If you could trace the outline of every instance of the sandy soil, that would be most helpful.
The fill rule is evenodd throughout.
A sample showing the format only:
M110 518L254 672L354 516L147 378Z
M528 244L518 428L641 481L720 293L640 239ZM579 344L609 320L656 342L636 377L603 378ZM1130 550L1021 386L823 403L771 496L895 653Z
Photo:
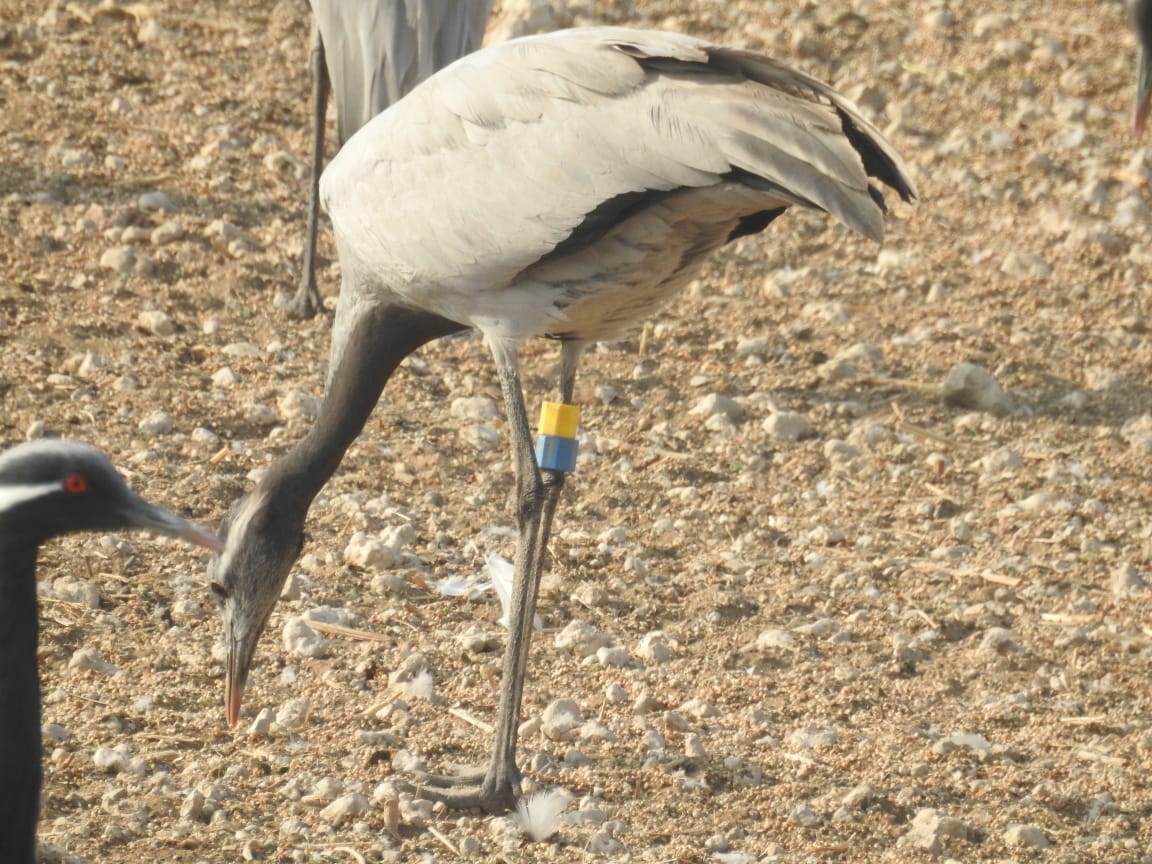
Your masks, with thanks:
M476 338L444 340L407 362L312 514L304 558L265 639L238 730L224 724L218 623L198 553L151 537L81 538L55 543L41 556L46 780L41 834L51 857L96 862L631 860L649 862L1152 861L1152 522L1148 158L1128 133L1134 49L1119 3L866 0L843 4L610 0L576 6L576 19L671 28L764 50L830 81L871 109L915 170L923 203L895 209L882 251L816 214L791 213L763 236L732 245L642 335L589 354L579 384L586 454L561 507L523 714L532 722L556 699L574 700L582 722L527 730L521 756L533 785L571 791L570 818L549 841L527 844L507 819L444 812L397 794L406 767L480 761L489 743L503 634L493 593L457 599L437 592L438 580L478 577L489 551L510 555L505 423L453 417L454 398L500 398L490 359ZM308 147L307 9L302 0L118 5L0 2L0 445L37 433L85 439L104 447L142 492L212 526L258 472L304 433L324 376L330 320L288 321L276 303L297 284ZM319 659L284 651L283 622L322 604L352 615ZM941 400L946 374L961 361L984 367L1006 392L986 411ZM343 556L352 535L405 527L402 559L389 568L355 568ZM553 393L556 351L542 342L524 351L530 403ZM625 650L586 660L554 638L577 619ZM431 699L391 675L421 661L436 684ZM802 414L812 434L792 442L775 434L781 412ZM339 284L333 243L323 235L323 291ZM712 393L737 400L718 416L692 411ZM264 734L249 731L263 708L278 718Z

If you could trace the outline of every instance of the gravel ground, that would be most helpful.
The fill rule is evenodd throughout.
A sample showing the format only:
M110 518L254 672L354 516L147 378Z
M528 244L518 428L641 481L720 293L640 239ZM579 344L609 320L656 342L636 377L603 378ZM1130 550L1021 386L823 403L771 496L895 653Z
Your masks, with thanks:
M814 214L796 213L718 255L686 293L635 338L589 353L578 387L586 440L560 514L524 707L523 763L535 788L563 787L573 797L557 834L529 843L509 819L443 812L406 793L400 779L414 766L480 761L488 748L504 635L495 594L478 590L488 554L511 555L507 437L491 360L476 338L450 338L409 359L313 512L304 555L264 640L239 729L224 725L218 623L197 551L142 536L68 539L43 551L41 571L46 782L41 833L50 860L101 862L628 860L647 862L1152 861L1152 530L1148 158L1128 133L1134 48L1118 2L859 0L831 3L599 0L572 7L575 19L671 28L764 50L834 83L873 112L914 169L923 202L895 208L882 250ZM210 526L309 425L324 379L330 319L290 322L280 309L298 280L308 146L307 10L303 1L139 4L0 0L0 444L38 435L77 437L103 446L142 492ZM542 341L524 350L530 402L553 393L558 356ZM330 233L322 236L322 286L331 295L339 279Z

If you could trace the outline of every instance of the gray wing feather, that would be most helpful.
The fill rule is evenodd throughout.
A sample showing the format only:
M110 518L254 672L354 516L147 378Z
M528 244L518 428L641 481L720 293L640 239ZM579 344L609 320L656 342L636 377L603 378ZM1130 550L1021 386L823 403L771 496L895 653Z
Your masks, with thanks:
M464 304L471 293L501 289L567 239L601 204L631 193L717 186L736 174L742 189L762 189L763 210L795 204L823 209L874 240L883 237L883 204L868 182L871 173L909 200L916 192L900 157L853 105L820 82L750 52L725 49L681 35L611 28L588 28L511 41L475 54L429 81L352 137L322 178L322 198L342 240L341 259L371 262L376 272L418 292L423 281L449 309L453 289ZM670 200L668 206L691 206L702 198L689 196ZM709 196L709 207L722 206L723 196ZM740 193L739 207L747 208L750 194Z
M338 136L341 143L372 118L405 95L431 74L480 47L493 0L311 0L314 17L319 29L336 104Z

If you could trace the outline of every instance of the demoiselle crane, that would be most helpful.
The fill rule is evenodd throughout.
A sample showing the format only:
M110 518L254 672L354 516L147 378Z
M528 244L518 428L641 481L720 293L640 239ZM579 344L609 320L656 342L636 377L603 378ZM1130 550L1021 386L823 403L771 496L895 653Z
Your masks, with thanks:
M539 470L518 371L518 345L532 335L553 338L561 344L560 403L571 403L578 360L587 343L617 336L655 311L692 278L708 253L742 236L760 232L792 205L825 211L868 238L882 240L886 208L871 176L911 201L917 193L897 152L850 102L814 78L751 51L731 49L673 33L590 27L515 40L477 52L434 76L352 136L324 173L321 193L334 227L342 273L325 398L315 425L226 515L220 532L226 548L209 563L209 575L222 608L227 652L225 705L228 723L237 723L243 689L258 641L301 545L307 511L368 418L398 363L426 342L470 327L481 331L496 362L505 404L516 484L518 535L512 605L493 749L489 764L473 776L428 779L424 794L455 806L511 807L520 789L515 741L537 594L552 520L565 477L563 470Z
M39 545L54 537L78 531L112 531L135 528L175 537L213 549L221 548L217 538L174 514L150 504L129 489L119 474L99 451L76 442L45 440L18 445L0 454L0 658L0 813L0 860L6 864L34 864L42 771L41 759L40 702L37 651L39 634L35 567Z
M315 257L319 204L318 188L323 159L326 108L330 90L334 92L339 146L362 126L439 69L480 47L493 0L311 0L314 21L312 34L313 96L313 139L309 202L301 282L288 310L295 317L310 317L322 309L322 299L316 286Z

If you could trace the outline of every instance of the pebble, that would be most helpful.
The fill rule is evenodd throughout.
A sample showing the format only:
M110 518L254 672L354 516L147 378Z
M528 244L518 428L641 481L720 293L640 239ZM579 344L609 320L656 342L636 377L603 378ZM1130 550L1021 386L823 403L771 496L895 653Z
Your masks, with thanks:
M128 754L119 749L104 747L100 747L95 750L93 757L93 763L98 770L111 774L122 773L128 769L130 760Z
M367 811L370 805L368 799L359 793L349 793L337 799L320 811L320 818L338 828L350 819Z
M934 855L940 854L944 850L945 842L951 839L967 840L969 836L968 828L960 820L943 814L933 808L923 808L918 811L912 822L912 827L898 841L899 845L910 845L927 851Z
M1111 572L1111 587L1114 598L1120 599L1142 593L1147 589L1147 583L1140 571L1131 562L1124 562Z
M771 349L770 344L766 338L760 337L747 337L739 340L734 351L736 357L742 358L749 357L761 357L769 354Z
M1121 428L1120 433L1127 443L1129 447L1141 454L1152 455L1152 414L1143 414L1125 422Z
M252 359L257 359L262 357L263 353L258 346L250 342L237 342L228 344L221 349L222 353L227 356L232 357Z
M278 402L277 407L280 415L286 419L301 418L312 421L318 417L321 403L319 399L303 391L293 390L282 397Z
M1001 447L978 460L976 464L985 475L998 476L1024 466L1024 460L1016 451L1009 447Z
M102 602L101 594L97 585L91 582L78 580L70 576L65 576L53 581L51 587L52 595L64 601L84 606L90 609L97 610L101 608Z
M175 425L174 417L166 412L158 411L151 414L139 422L138 427L146 436L156 436L168 434L172 431Z
M279 421L279 416L272 407L262 403L250 403L244 407L243 416L246 421L255 425L266 427L276 425Z
M402 554L400 548L377 536L358 531L353 534L343 552L344 562L363 569L385 569L394 567L402 561Z
M867 807L875 798L875 789L867 784L860 784L852 789L841 798L841 805L850 810L861 810Z
M65 729L62 725L54 723L44 723L41 730L42 739L46 745L52 745L61 743L65 741L70 737Z
M180 210L180 206L177 200L171 194L161 191L150 191L140 195L137 201L137 205L144 210L158 210L168 212L176 212Z
M326 656L328 647L328 641L309 626L302 616L292 616L285 623L282 636L284 649L293 655L310 658L318 658Z
M223 389L229 389L239 382L239 377L235 371L226 365L214 372L211 378L212 384L216 387Z
M648 691L644 691L635 699L632 705L632 713L636 716L643 716L664 710L664 705L658 700Z
M988 756L991 751L991 744L982 736L975 733L954 733L946 738L942 738L934 743L932 749L937 755L946 755L961 749L970 750L982 758Z
M992 627L986 630L979 644L978 649L981 653L996 655L1004 655L1018 652L1022 650L1017 642L1011 629L1002 627Z
M172 318L166 313L160 310L144 310L137 315L137 325L153 335L163 338L171 337L175 334L176 328Z
M302 727L306 721L311 708L310 700L305 697L296 697L287 700L279 705L275 710L276 723L283 729L293 730Z
M129 246L122 246L106 250L101 256L99 263L102 268L116 273L125 274L131 273L135 267L137 262L136 250Z
M598 663L602 666L608 668L620 668L627 667L631 662L631 658L624 646L614 645L609 646L603 646L597 650L595 656Z
M701 398L688 413L693 416L711 417L717 415L721 415L734 422L738 422L745 416L746 410L741 404L731 397L716 393L712 393Z
M450 415L456 418L477 421L486 421L494 419L498 416L498 405L493 399L486 397L460 397L453 400L450 405Z
M575 739L575 731L584 723L579 707L575 701L570 699L557 699L550 703L541 714L541 733L550 740L567 742Z
M794 806L789 815L789 820L805 828L812 828L817 826L820 821L819 816L807 805L802 803Z
M97 649L90 647L82 647L75 651L69 661L67 667L69 671L94 671L109 675L115 674L118 670L116 666L105 661Z
M1034 825L1012 823L1004 833L1005 844L1012 847L1024 847L1038 849L1048 848L1051 844L1045 832L1040 828Z
M90 379L94 377L107 366L106 362L103 356L95 352L90 351L85 353L77 369L77 375L81 378L86 379Z
M180 815L182 819L190 821L204 821L206 817L205 808L206 798L199 790L193 789L186 794L181 804L180 811Z
M941 387L940 396L945 403L959 407L994 413L1000 413L1008 408L1008 399L998 383L984 367L972 363L962 362L953 367L947 375Z
M789 411L780 411L772 414L763 421L762 428L773 440L790 443L814 436L813 428L807 419L800 413Z
M653 631L644 635L638 644L636 653L643 660L648 663L657 665L665 663L675 658L675 652L668 644L666 636L663 631Z
M607 685L605 692L605 697L608 702L617 703L617 704L627 702L629 697L624 687L618 683L614 682Z
M807 750L819 750L834 746L839 738L835 729L817 724L809 724L803 727L794 730L787 736L786 741L792 746Z
M581 658L593 656L602 647L612 644L614 640L610 637L589 624L580 619L574 619L555 636L554 643L557 649L570 652Z
M476 451L483 452L495 450L501 446L501 435L498 429L484 424L471 424L461 427L458 431L458 436L462 442Z
M174 39L176 36L175 32L163 27L157 19L153 18L147 18L140 25L136 33L137 41L141 44L146 44Z
M150 235L150 242L155 246L164 246L181 240L185 237L185 232L181 224L174 220L168 220L152 231Z
M1012 251L1005 256L999 269L1003 274L1020 277L1035 277L1039 278L1050 276L1052 272L1051 266L1041 257L1033 254L1017 251Z

